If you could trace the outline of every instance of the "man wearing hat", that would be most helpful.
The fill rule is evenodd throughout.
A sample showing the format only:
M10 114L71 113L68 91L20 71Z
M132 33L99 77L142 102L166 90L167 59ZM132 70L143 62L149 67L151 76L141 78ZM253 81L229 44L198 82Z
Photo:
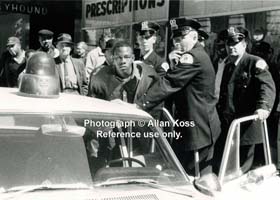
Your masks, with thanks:
M20 40L18 37L13 36L8 38L6 45L6 51L2 55L0 61L0 82L1 86L6 87L16 87L18 86L17 82L19 74L24 70L26 62L25 56L25 52L22 48Z
M204 30L200 29L198 31L198 40L203 47L205 47L205 42L209 37L209 36Z
M60 33L57 39L57 46L59 53L59 57L55 58L56 64L57 69L59 74L61 87L61 91L67 93L71 93L75 94L86 95L87 93L87 84L85 72L85 68L83 63L80 59L73 58L69 55L73 47L72 36L66 33Z
M275 86L266 62L261 58L250 54L246 52L247 44L246 40L249 32L243 27L230 27L228 30L228 35L226 41L226 47L228 54L220 88L220 95L218 107L221 112L222 132L226 134L231 123L234 119L250 115L257 114L260 120L266 119L269 115L274 103L275 95ZM253 165L262 163L264 155L262 154L254 156L254 153L258 153L258 148L262 148L262 134L261 132L262 128L259 120L241 125L240 142L240 163L241 169L245 172L249 170ZM258 159L253 159L258 156Z
M215 77L215 73L209 57L202 46L198 41L198 34L197 30L200 28L200 24L196 21L192 19L182 18L176 18L169 21L171 27L173 43L178 47L169 54L172 66L172 70L168 71L166 75L156 82L140 100L136 102L139 106L148 111L174 93L176 110L175 117L181 124L188 123L192 124L191 126L175 125L175 131L181 133L181 138L173 141L172 145L174 150L187 173L194 175L195 171L194 156L199 154L199 165L202 175L212 171L211 163L214 149L214 144L220 133L220 122L215 107L216 103L216 99L214 95Z
M106 59L103 51L105 47L107 41L113 38L111 34L112 33L105 34L105 33L100 36L98 44L99 43L97 47L89 51L87 55L86 62L86 66L85 64L86 70L86 76L88 80L93 70L97 69L98 67L102 66Z
M42 51L48 53L51 57L55 58L58 57L59 53L57 49L54 47L53 42L53 37L54 33L52 31L45 29L43 29L38 32L40 47L38 50L38 51Z
M100 66L96 68L93 69L90 75L89 82L93 81L90 79L94 78L94 75L98 73L97 72L101 69L106 66L108 67L108 66L112 67L114 65L112 51L113 46L114 48L115 43L117 43L118 39L109 39L106 43L104 49L103 47L104 56L105 54L105 59L104 63Z
M165 74L169 68L169 67L168 63L164 61L164 59L159 56L154 50L154 44L156 43L157 37L157 31L158 31L160 27L157 23L153 22L144 21L134 25L134 28L137 33L137 41L139 44L143 62L148 65L151 65L160 76L166 75Z

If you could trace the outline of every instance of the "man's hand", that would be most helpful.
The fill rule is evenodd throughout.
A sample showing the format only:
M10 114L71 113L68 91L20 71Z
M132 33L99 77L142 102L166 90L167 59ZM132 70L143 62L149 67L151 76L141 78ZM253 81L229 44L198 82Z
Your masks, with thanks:
M136 108L134 107L139 108L136 104L129 103L121 100L122 99L116 99L109 101L115 103L122 105L133 107Z
M176 66L178 64L182 54L182 52L178 50L173 50L175 51L170 52L168 56L171 63L174 63Z
M257 109L255 112L255 114L258 114L260 120L264 120L267 119L270 113L270 112L264 109Z

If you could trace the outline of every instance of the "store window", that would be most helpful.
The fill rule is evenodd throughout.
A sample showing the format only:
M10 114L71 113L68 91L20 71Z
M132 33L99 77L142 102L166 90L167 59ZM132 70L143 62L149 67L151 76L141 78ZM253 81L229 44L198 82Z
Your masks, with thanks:
M1 17L0 18L0 51L1 55L5 50L6 48L6 44L8 37L13 36L19 37L21 39L23 48L26 49L29 47L29 32L30 26L29 19L29 15L23 14L10 13L0 12Z
M129 25L125 26L118 26L110 28L99 29L89 30L84 30L83 33L83 37L84 39L90 47L90 48L94 48L98 46L99 39L100 39L102 35L108 38L114 38L129 41L134 49L134 51L136 59L140 59L140 51L138 43L137 45L136 33L133 29L132 31L132 25ZM160 28L157 35L157 40L154 49L157 54L163 58L165 57L166 47L167 43L166 38L166 25L165 27L166 22L159 22Z

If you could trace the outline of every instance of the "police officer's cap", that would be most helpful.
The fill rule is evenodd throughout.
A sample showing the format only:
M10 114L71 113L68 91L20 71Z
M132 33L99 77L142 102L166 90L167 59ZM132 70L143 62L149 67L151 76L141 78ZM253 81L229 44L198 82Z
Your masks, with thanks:
M43 29L39 31L38 34L40 36L44 36L53 37L54 33L52 31L45 29Z
M186 35L189 31L194 30L196 30L197 31L201 26L199 22L194 19L188 18L182 17L184 18L181 18L171 19L169 22L170 27L172 31L172 38L181 36Z
M253 35L264 35L265 31L262 29L256 29L255 31L254 29Z
M221 31L220 31L217 36L216 43L218 45L224 45L228 37L228 31L229 30L225 29Z
M144 21L134 25L133 27L136 32L139 32L140 35L145 35L147 32L153 34L157 32L160 29L160 25L154 22Z
M105 51L113 48L116 43L118 40L116 39L109 39L106 43L104 50Z
M242 27L230 27L228 30L228 34L226 42L229 45L234 45L238 43L247 38L248 38L249 33L248 30Z
M199 41L207 40L209 37L209 36L206 32L201 29L199 29L198 32L199 37Z

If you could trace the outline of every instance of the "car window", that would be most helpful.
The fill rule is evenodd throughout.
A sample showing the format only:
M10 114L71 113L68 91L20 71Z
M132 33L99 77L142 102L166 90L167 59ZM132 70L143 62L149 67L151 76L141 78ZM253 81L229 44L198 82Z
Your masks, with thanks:
M161 133L157 127L151 126L146 123L151 119L143 119L135 117L118 116L90 113L85 114L76 112L78 113L24 114L20 113L0 114L0 186L4 188L8 188L25 185L36 185L45 183L60 184L85 183L89 185L118 180L150 179L158 183L165 185L177 185L188 183L187 177L183 174L182 169L178 168L177 161L173 154L171 153L167 142L160 137Z
M268 135L266 125L266 121L255 120L259 117L257 115L253 115L237 119L233 121L229 130L225 147L221 165L219 175L219 179L221 183L224 183L234 179L238 178L247 173L251 171L266 165L271 164L271 158L268 139ZM251 146L247 144L240 144L240 137L242 137L243 131L248 129L252 124L258 127L262 132L262 140L264 144L260 143L253 146L255 153L255 159L249 160L252 162L248 162L247 156L252 155L251 148ZM243 147L243 153L242 155L240 148Z

